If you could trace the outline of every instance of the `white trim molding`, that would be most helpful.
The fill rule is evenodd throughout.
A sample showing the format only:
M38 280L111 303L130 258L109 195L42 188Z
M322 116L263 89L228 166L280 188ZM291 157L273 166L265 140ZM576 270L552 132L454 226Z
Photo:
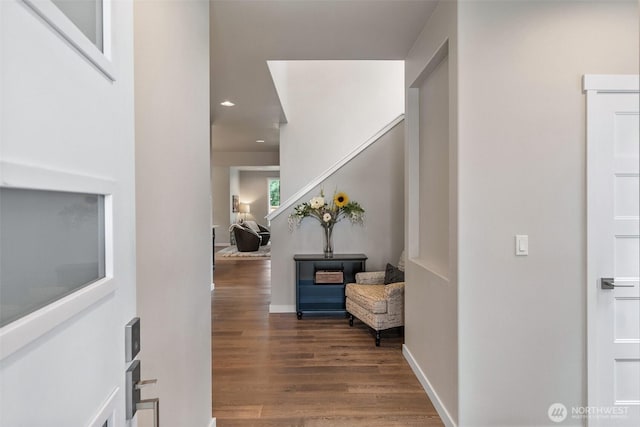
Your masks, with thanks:
M103 0L103 47L104 53L88 39L66 15L50 0L22 0L24 4L32 10L79 53L108 78L112 81L116 81L116 76L113 65L110 59L111 49L110 33L111 17L111 4L110 0Z
M9 161L0 161L0 186L5 187L43 190L101 194L108 195L114 192L116 186L114 180L104 177L94 176L46 168L35 165L31 165Z
M269 309L269 313L295 313L296 309L295 305L278 305L270 304Z
M108 426L115 425L115 415L117 399L120 388L116 387L108 397L99 409L94 417L87 425L87 427L100 427L104 426L106 421Z
M608 92L613 93L638 92L640 87L640 75L600 75L588 74L583 76L583 92L594 91L605 93Z
M216 418L214 418L216 417L212 418L210 422L209 427L216 427Z
M403 355L407 361L428 396L446 427L456 427L456 424L439 397L437 393L433 388L428 379L414 358L407 346L403 344Z
M269 214L265 218L269 221L271 221L296 203L301 198L315 187L332 175L380 138L383 136L404 120L404 114L401 114L368 139L330 167L295 193L285 201L281 203L280 207Z
M115 283L112 277L106 277L48 305L0 328L0 360L4 359L31 342L39 338L92 305L114 293L115 289Z

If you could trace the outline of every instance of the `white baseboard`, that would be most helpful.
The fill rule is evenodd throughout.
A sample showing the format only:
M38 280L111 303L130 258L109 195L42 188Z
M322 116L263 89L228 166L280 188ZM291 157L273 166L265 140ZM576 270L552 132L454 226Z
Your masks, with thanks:
M209 427L216 427L216 418L212 418L210 422Z
M403 354L417 378L423 387L443 422L448 427L458 427L441 401L438 395L431 385L427 377L417 363L407 346L403 344Z
M269 309L269 313L295 313L296 309L295 305L276 305L270 304Z
M212 282L211 285L210 289L212 292L215 288L215 283Z

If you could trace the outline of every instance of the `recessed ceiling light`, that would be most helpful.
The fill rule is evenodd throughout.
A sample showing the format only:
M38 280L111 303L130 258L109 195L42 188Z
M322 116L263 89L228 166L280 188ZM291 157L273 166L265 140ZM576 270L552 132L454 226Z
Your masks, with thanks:
M266 140L259 139L255 141L258 143L264 143L265 141Z
M222 102L221 103L220 105L228 107L234 106L236 104L228 100L226 100Z

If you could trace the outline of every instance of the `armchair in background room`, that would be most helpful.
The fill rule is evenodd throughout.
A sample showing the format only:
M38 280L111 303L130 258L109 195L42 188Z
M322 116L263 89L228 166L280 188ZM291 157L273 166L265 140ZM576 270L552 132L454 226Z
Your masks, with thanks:
M234 236L234 238L239 252L250 252L257 251L259 247L267 244L270 239L270 231L266 228L255 223L255 221L243 221L239 223L232 224L230 229Z
M264 246L269 242L270 238L270 230L267 228L251 220L245 220L241 222L241 226L247 227L254 231L261 237L261 241L260 246Z

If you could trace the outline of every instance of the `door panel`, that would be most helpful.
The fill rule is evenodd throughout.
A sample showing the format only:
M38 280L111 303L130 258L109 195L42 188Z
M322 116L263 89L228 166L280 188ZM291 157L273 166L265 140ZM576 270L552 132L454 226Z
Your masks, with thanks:
M106 420L112 420L107 425L127 426L124 416L124 385L126 365L124 358L124 326L135 314L135 222L134 173L133 52L132 3L127 0L115 2L109 8L110 22L104 33L109 40L110 56L101 58L113 67L109 76L82 49L83 44L73 45L73 33L67 39L59 33L69 26L54 26L60 19L49 20L41 14L56 7L46 0L5 0L0 2L0 183L4 187L104 195L104 225L105 277L77 290L72 290L62 298L0 328L0 426L103 426ZM48 282L48 273L29 282L39 292L47 286L67 287L70 281L59 277ZM31 245L37 247L38 240L64 240L63 226L54 233L39 232ZM66 227L78 227L77 222L67 220ZM70 250L61 244L54 247L59 251ZM78 245L67 242L73 251L78 251ZM75 214L82 215L82 208L75 206ZM35 3L52 8L31 7ZM67 276L68 266L60 268Z
M640 284L638 278L640 272L639 205L639 133L640 121L638 92L587 91L588 113L588 219L589 335L588 340L589 377L588 405L604 412L588 418L589 426L640 426ZM614 278L614 289L603 286L600 280L607 277Z

